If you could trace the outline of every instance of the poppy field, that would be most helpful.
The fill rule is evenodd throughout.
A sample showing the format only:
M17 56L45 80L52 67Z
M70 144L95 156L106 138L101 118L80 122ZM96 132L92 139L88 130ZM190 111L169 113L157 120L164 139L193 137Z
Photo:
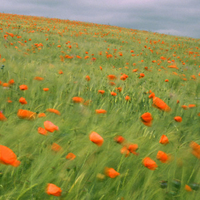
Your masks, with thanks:
M200 194L200 40L186 37L180 37L114 26L50 18L0 13L0 147L0 199L5 200L75 199L80 200L147 200L198 199Z

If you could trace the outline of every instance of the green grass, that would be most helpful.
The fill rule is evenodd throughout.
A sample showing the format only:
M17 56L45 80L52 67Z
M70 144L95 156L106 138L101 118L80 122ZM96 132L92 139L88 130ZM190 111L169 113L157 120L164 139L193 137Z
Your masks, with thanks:
M0 61L4 68L0 70L0 80L3 84L14 78L15 84L8 89L0 88L0 109L7 118L5 122L0 122L0 144L8 147L13 150L21 164L17 167L0 164L0 199L5 200L38 200L43 199L112 200L145 200L198 199L200 191L187 192L184 187L193 183L200 183L199 168L200 161L191 154L190 142L194 141L200 145L200 118L198 114L200 110L200 80L199 76L200 68L200 40L184 37L179 37L137 30L65 20L52 19L4 14L0 13L0 34L1 56ZM131 154L128 158L120 153L121 145L116 143L113 138L118 135L122 135L129 143L139 144L138 156ZM172 111L167 113L153 107L148 93L149 89L153 91L155 95L163 100L171 107ZM18 109L25 109L35 112L46 113L46 117L33 120L19 119L17 115ZM37 131L38 127L44 127L44 121L51 121L60 128L47 136L40 135ZM62 189L62 195L58 197L46 195L46 187L48 183L53 183ZM113 168L121 174L113 179L106 177L102 180L97 179L98 174L104 174L104 167ZM89 140L89 135L93 130L104 138L104 143L100 148ZM146 156L157 162L158 167L154 172L143 166L142 161ZM144 112L150 112L153 117L152 127L147 127L141 122L140 117ZM160 150L172 155L172 160L166 164L156 159L156 154ZM91 99L90 105L74 104L72 100L73 96L80 96L86 101ZM175 60L178 70L167 67L171 64L164 60L158 65L161 55L170 60ZM109 74L117 75L116 86L111 86L107 78ZM164 134L169 138L169 143L165 147L159 143L160 137ZM57 153L52 151L50 146L54 143L59 144L63 150ZM47 108L54 108L60 111L61 115L46 112ZM175 179L180 180L181 184L180 189L176 189L172 184ZM77 156L73 161L65 158L70 151ZM184 110L181 105L196 104L195 108ZM72 59L65 58L63 62L59 59L61 55L75 55ZM26 98L28 104L22 106L19 102L20 97ZM95 114L95 109L106 109L106 114ZM161 181L168 181L167 188L163 189L159 186ZM18 87L23 84L28 85L28 90L22 92ZM181 116L183 120L180 124L174 120L174 116ZM129 75L125 81L120 80L121 73ZM41 51L35 47L35 43L42 43ZM13 38L9 36L4 39L6 32L15 34ZM35 76L44 77L43 81L34 80ZM88 82L84 79L87 74L92 79ZM98 94L98 90L106 90L104 95ZM144 73L146 77L138 79L140 73ZM106 58L106 51L114 57ZM117 92L117 96L110 96L112 91ZM125 99L127 94L131 99L128 103ZM122 91L118 92L116 87L122 87ZM196 75L196 80L191 79L191 75ZM133 73L132 70L137 68L139 72ZM45 87L50 89L46 92L42 91ZM187 81L182 80L184 73ZM58 74L59 70L63 70L63 74ZM9 97L12 103L6 102ZM123 52L123 56L119 56L119 52ZM145 71L146 65L150 71ZM26 45L21 46L18 41ZM82 56L79 60L76 55ZM174 76L173 71L179 74ZM195 52L189 55L189 51ZM98 66L102 66L102 72ZM61 48L56 47L61 44ZM134 49L134 53L129 52ZM88 55L88 59L83 58ZM164 81L169 78L169 82ZM93 56L96 60L92 61ZM71 50L68 45L72 46Z

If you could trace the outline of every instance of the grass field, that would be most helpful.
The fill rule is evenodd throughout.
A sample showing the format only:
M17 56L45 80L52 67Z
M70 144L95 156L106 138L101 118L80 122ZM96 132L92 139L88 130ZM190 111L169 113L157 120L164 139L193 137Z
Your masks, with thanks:
M99 200L172 200L199 199L200 165L200 39L173 36L106 25L95 24L83 22L8 14L0 13L0 84L0 163L0 200L38 200L42 199ZM52 191L46 186L50 183L60 187ZM168 141L161 142L162 135L167 137ZM100 135L90 135L93 131ZM5 150L5 146L12 150Z

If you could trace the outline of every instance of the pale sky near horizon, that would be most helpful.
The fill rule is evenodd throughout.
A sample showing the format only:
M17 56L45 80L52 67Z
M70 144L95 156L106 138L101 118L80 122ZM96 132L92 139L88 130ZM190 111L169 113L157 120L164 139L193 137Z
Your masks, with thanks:
M150 31L174 35L191 37L200 39L200 0L0 0L0 12L15 14L20 14L65 19L78 21L91 22L101 24L106 24L128 28Z

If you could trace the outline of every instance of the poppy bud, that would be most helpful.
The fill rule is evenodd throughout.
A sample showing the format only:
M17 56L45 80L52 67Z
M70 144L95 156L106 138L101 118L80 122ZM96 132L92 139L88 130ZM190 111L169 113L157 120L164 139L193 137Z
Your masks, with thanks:
M177 189L180 189L181 186L181 182L178 180L173 180L172 182L173 186Z

